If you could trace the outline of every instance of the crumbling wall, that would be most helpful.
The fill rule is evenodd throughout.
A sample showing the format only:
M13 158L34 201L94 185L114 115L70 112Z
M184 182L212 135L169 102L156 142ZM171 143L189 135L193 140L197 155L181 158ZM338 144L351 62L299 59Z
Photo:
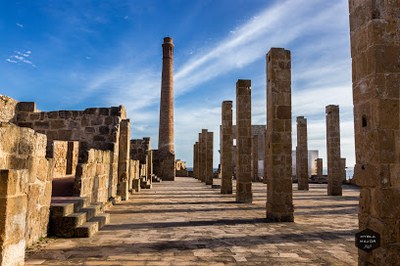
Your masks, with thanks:
M113 152L94 149L89 149L91 150L87 151L86 161L78 164L76 174L74 190L74 194L78 196L84 197L88 197L91 202L98 203L98 202L103 203L107 202L109 199L108 193L110 184L109 177L112 171L111 164L113 157Z
M7 96L1 95L0 96L0 122L13 122L15 116L17 101Z
M78 152L79 142L75 141L74 142L70 141L53 141L53 145L50 146L51 149L47 151L48 155L54 159L54 178L69 176L75 175L77 163L78 163ZM49 147L46 148L49 149Z
M8 169L19 170L26 169L28 177L25 186L24 191L27 196L27 208L25 220L26 225L25 236L26 244L29 246L41 238L47 235L47 228L49 217L49 211L51 198L52 184L52 178L53 160L46 160L46 136L35 132L31 129L19 127L11 123L0 122L0 169Z
M122 119L126 119L126 112L123 106L107 108L89 108L82 111L67 111L37 112L34 103L26 102L17 104L16 122L19 126L28 127L47 136L48 144L48 151L52 150L53 140L75 141L79 141L79 162L84 163L88 160L86 157L89 149L107 150L112 151L111 163L111 169L109 179L109 188L108 197L115 197L117 193L118 177L118 163L119 145L120 123Z

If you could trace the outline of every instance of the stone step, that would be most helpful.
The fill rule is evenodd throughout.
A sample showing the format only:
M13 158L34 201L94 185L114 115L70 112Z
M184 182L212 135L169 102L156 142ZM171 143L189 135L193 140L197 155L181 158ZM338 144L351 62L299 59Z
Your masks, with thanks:
M91 204L90 206L83 208L80 209L80 212L86 212L87 216L87 220L89 220L94 217L102 213L103 213L103 205L99 203L97 204Z
M91 237L97 233L99 229L99 223L97 222L93 222L89 221L74 229L74 237L81 238L87 238Z
M52 203L50 207L50 217L65 216L66 216L73 213L74 211L74 204L72 203L65 203L59 202L61 203Z
M76 213L73 213L66 216L53 216L50 221L50 227L49 234L54 236L61 237L73 237L74 235L74 230L78 227L85 223L87 221L85 212L80 212Z
M89 222L94 222L98 223L98 228L100 229L105 225L109 224L110 222L110 214L108 213L102 213L90 219Z
M90 201L89 198L83 197L52 197L51 202L51 204L56 203L73 203L74 205L74 212L79 212L80 208L84 208L90 205Z
M145 180L141 182L141 188L144 189L151 189L152 185L150 181L149 180Z

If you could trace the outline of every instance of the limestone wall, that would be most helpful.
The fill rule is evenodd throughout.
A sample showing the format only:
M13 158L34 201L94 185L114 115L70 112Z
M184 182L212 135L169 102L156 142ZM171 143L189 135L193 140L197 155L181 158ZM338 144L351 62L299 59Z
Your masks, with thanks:
M7 96L1 95L0 96L0 122L12 122L14 118L16 109L17 101Z
M32 128L38 132L46 135L50 143L54 140L75 141L80 141L81 149L88 150L92 148L104 150L114 150L119 136L119 124L122 119L126 118L125 110L122 106L118 107L104 108L89 108L82 111L64 111L36 112L34 109L24 108L28 103L20 103L18 107L16 123L20 126Z
M49 216L49 208L51 199L52 183L52 168L53 160L46 160L46 136L35 132L31 129L19 127L11 123L0 122L0 169L8 169L19 170L26 169L28 175L25 186L24 192L27 196L27 208L25 220L26 226L25 239L28 246L36 242L39 238L47 235L47 227Z
M111 163L111 169L109 179L110 184L109 188L108 197L115 197L117 193L118 177L118 164L119 144L120 124L121 120L126 118L126 112L123 106L107 108L89 108L82 111L65 111L37 112L34 103L24 102L17 105L16 122L19 126L31 128L38 132L46 135L48 142L48 149L50 149L51 145L54 140L74 141L79 141L79 162L84 163L88 160L87 156L90 149L107 150L112 151Z
M53 143L50 147L47 147L47 151L48 157L52 157L54 160L54 178L69 176L75 175L77 163L78 163L78 154L79 142L53 141Z
M74 190L74 194L78 196L91 198L90 199L91 202L99 202L104 203L108 201L109 197L108 193L110 185L110 180L109 178L112 172L111 163L113 156L113 152L93 149L90 149L87 153L86 161L78 164L77 166Z
M151 139L147 137L148 138L138 139L131 139L130 142L130 158L133 160L139 160L141 164L145 164L146 162L147 151L151 149Z

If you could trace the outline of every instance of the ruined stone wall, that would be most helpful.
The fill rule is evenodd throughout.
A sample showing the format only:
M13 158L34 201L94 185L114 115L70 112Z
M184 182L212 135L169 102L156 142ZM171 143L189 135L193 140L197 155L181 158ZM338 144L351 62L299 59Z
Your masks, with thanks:
M51 146L54 140L75 141L79 141L79 162L83 163L87 161L88 149L108 150L112 151L113 156L110 162L112 170L109 177L109 197L115 197L117 192L118 178L118 166L119 144L120 124L121 120L126 118L126 112L123 106L107 108L89 108L82 111L63 111L41 112L36 111L35 104L31 102L21 102L17 104L16 118L15 123L23 127L28 127L46 135L48 144L46 149L51 150Z
M115 144L118 143L119 135L119 125L122 119L126 118L125 108L121 106L108 108L89 108L82 111L63 111L37 112L34 107L30 108L27 107L29 103L19 103L17 109L16 124L23 127L29 127L40 133L46 134L49 144L54 140L75 141L80 141L81 150L97 149L104 150L116 150Z
M87 153L86 161L78 164L77 168L75 181L74 188L74 194L78 196L84 197L88 197L92 203L104 203L109 200L109 196L108 192L110 186L109 177L112 171L111 164L113 157L113 152L94 149L90 149Z
M13 122L16 110L16 107L18 102L15 100L7 96L1 95L0 96L0 122Z
M139 160L130 160L129 170L130 174L130 176L129 174L131 180L135 179L139 179L140 168L140 164Z
M131 139L130 142L130 158L133 160L139 160L141 164L145 164L146 162L147 151L151 149L151 139L148 137L146 137L142 139Z
M42 134L37 133L30 129L26 128L22 128L10 123L6 123L0 122L0 169L8 169L19 170L26 169L28 177L25 182L24 192L27 196L27 201L25 223L25 238L27 246L29 246L41 238L47 236L47 228L49 217L49 211L52 189L52 178L53 160L46 159L46 136Z
M3 219L0 219L0 265L24 265L25 249L26 244L24 235L26 230L27 196L25 191L28 179L28 175L27 170L0 170L0 216Z
M54 163L54 174L53 178L66 176L67 168L67 164L68 158L67 160L68 146L68 142L64 141L54 141L53 145Z

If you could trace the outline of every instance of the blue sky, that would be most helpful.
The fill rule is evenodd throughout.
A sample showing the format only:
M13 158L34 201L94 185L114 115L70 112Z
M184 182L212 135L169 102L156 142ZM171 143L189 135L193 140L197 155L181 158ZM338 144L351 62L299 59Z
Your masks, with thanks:
M292 50L292 86L293 150L296 142L295 116L304 115L308 120L309 149L318 149L322 158L326 159L325 105L336 104L340 105L341 125L341 143L342 157L347 157L347 166L354 166L354 147L348 9L347 0L179 0L169 0L51 1L32 1L0 1L0 93L22 101L36 101L40 110L79 109L97 106L125 105L132 124L132 138L152 137L152 148L157 148L162 45L163 37L170 36L174 39L175 49L175 142L176 156L192 164L193 145L203 127L214 132L214 164L218 165L220 110L222 100L235 100L235 84L237 79L252 79L252 124L266 124L266 92L265 55L271 47L281 47Z

